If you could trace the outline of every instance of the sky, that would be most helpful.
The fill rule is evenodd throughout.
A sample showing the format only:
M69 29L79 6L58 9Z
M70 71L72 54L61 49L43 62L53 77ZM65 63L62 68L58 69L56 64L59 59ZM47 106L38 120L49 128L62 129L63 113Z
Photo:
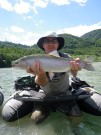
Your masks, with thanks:
M41 37L48 35L53 32L55 32L58 34L65 34L63 33L69 34L80 37L81 36L86 33L96 29L101 29L101 0L0 0L0 41L7 41L15 43L18 43L31 46L31 45L36 44L38 39Z

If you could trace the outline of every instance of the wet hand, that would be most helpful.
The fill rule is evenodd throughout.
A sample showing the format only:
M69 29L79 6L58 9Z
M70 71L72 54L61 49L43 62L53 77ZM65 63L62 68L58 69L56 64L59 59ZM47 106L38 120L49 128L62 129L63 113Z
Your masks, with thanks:
M35 75L35 81L38 85L43 86L47 84L48 80L47 75L46 77L46 72L44 70L42 66L42 63L41 63L37 61L32 65L34 66L30 67L29 67L25 70L29 73L31 73Z
M41 63L38 61L37 61L31 66L33 67L29 67L25 70L29 73L31 73L38 76L39 75L45 74L45 72L43 68Z
M70 62L71 68L71 72L73 76L76 76L78 71L81 70L80 63L79 65L80 59L81 58L78 58L74 59L74 60Z

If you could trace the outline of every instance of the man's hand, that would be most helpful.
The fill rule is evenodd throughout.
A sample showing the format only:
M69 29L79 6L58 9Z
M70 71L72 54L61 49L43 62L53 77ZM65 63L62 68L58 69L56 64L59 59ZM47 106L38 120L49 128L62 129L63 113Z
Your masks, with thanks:
M81 70L80 63L79 65L80 59L81 58L78 58L74 59L74 60L70 62L71 68L71 72L73 76L76 76L78 71Z
M32 65L34 66L30 67L29 67L26 69L27 73L31 73L38 76L39 75L45 74L45 72L43 68L41 63L37 61Z
M36 77L35 76L35 81L38 85L43 86L48 82L48 77L47 79L46 73L43 68L41 63L38 61L36 61L33 65L32 67L29 67L25 70L29 73L31 73L35 75Z

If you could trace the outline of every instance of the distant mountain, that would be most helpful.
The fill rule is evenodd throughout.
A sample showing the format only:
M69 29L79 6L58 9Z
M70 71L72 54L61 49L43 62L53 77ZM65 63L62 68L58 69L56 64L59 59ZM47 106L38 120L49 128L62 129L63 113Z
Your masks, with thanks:
M100 37L99 40L93 40L92 42L93 36L91 39L89 36L89 39L87 39L82 36L83 37L78 37L68 34L60 34L60 36L64 37L65 41L65 45L63 49L62 49L63 51L72 55L92 55L101 56L101 46ZM98 32L99 34L99 31ZM97 36L97 33L96 34Z
M11 47L24 48L28 48L30 46L20 44L14 43L7 41L0 41L0 47Z
M79 37L68 34L61 34L58 36L62 36L65 40L65 48L76 48L86 46L87 43L87 46L91 44L92 43L88 41Z
M80 37L83 39L88 40L92 42L94 42L100 44L101 44L101 29L96 29L98 30L94 30L85 34L82 36Z
M63 48L71 48L71 49L73 48L84 47L93 45L98 44L98 46L101 46L101 29L97 29L99 30L94 30L83 35L84 36L79 37L64 33L65 34L60 34L58 35L64 37L65 41L65 47ZM37 49L38 48L36 44L35 46L34 44L31 46L19 44L6 41L0 41L0 47L10 47L25 48L33 48Z
M64 37L65 41L65 44L62 50L64 52L74 55L95 55L100 56L101 54L101 29L97 30L95 30L87 33L80 37L74 36L70 34L64 33L65 34L60 34L58 35ZM40 53L41 52L42 54L42 50L35 44L34 44L31 46L24 45L10 42L5 41L4 43L4 41L0 41L0 48L2 49L0 49L3 54L3 50L5 50L5 48L9 48L13 49L12 52L14 52L14 57L15 55L15 50L12 48L20 49L18 52L19 53L20 50L20 53L21 54L24 54L22 53L21 52L21 49L23 49L22 51L25 50L26 54L36 53ZM20 56L22 56L18 54L19 58Z

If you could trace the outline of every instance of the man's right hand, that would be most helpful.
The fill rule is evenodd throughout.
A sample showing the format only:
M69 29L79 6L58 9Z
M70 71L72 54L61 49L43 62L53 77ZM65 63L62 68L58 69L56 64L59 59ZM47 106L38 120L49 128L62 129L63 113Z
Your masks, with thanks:
M46 73L43 68L41 63L38 61L36 61L33 65L32 67L29 67L26 69L27 73L30 73L35 75L36 77L35 76L35 81L38 85L43 86L48 82L48 77L47 79Z
M31 73L38 76L44 74L45 74L45 72L43 68L41 63L38 61L36 61L33 65L32 67L29 67L26 69L27 73Z

